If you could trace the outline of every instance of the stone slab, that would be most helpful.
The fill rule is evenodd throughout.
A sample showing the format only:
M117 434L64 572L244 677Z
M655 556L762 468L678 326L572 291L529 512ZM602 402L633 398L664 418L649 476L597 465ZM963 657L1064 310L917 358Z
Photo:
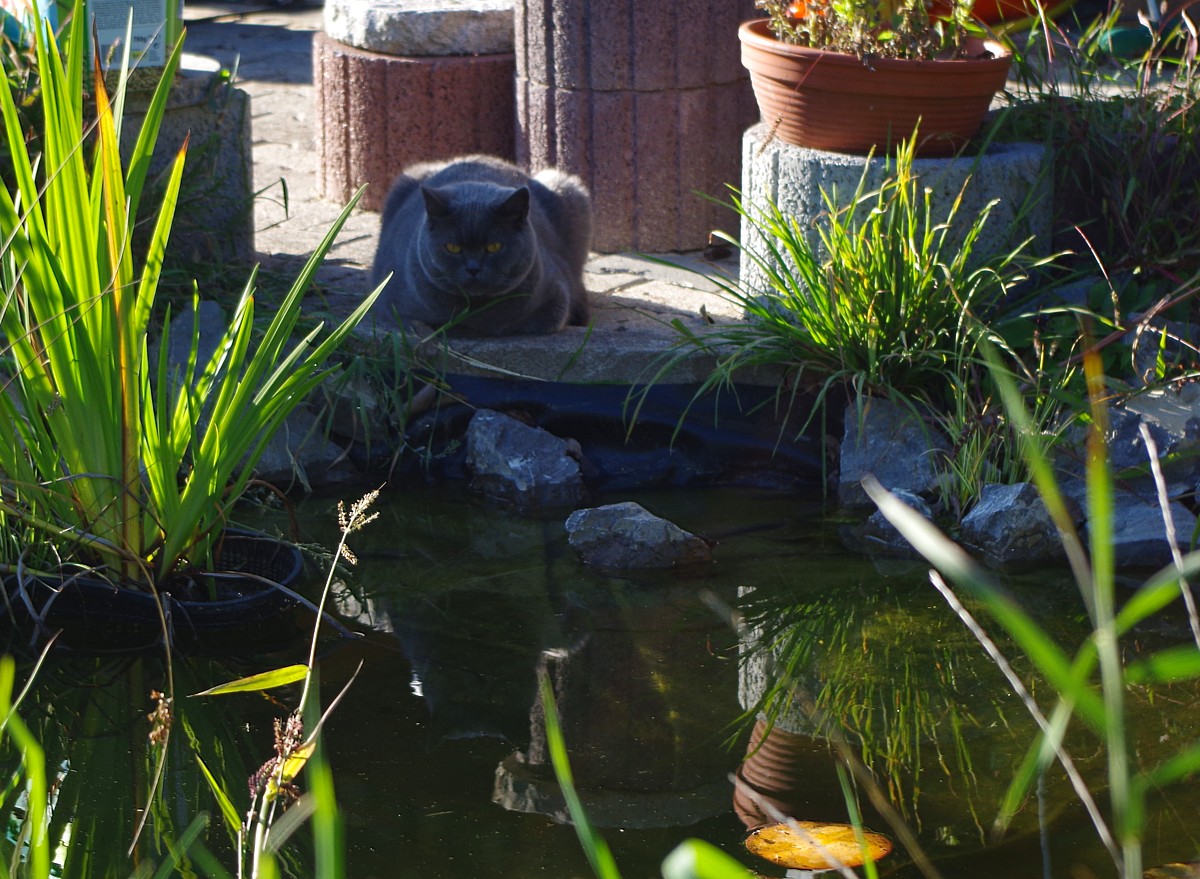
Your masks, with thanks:
M329 0L325 5L324 30L329 37L360 49L387 54L406 56L440 56L513 53L513 0Z

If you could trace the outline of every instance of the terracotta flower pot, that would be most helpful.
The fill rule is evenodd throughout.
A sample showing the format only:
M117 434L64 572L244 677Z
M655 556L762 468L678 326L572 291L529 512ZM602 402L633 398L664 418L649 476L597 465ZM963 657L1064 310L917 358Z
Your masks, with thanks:
M993 98L1006 82L1012 55L997 44L979 41L969 48L969 57L963 59L919 61L887 59L862 60L853 55L806 48L781 42L772 35L765 18L744 23L739 29L743 65L748 69L764 123L774 127L775 136L788 143L815 149L862 154L874 149L881 152L909 137L920 121L919 156L946 156L957 152L978 130Z

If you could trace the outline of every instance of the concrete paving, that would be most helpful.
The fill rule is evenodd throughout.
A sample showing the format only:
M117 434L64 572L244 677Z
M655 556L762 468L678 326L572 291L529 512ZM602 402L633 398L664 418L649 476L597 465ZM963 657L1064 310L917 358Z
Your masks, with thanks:
M265 271L295 272L328 230L344 206L321 198L317 180L311 46L313 34L322 28L323 8L317 0L302 0L283 7L250 1L187 2L187 52L212 57L237 74L234 82L251 96L254 189L258 192L255 211L255 246ZM449 352L451 371L581 381L636 382L680 336L668 324L677 319L701 333L711 322L740 320L740 310L714 292L714 285L696 272L663 266L642 254L599 255L589 263L586 281L593 298L594 321L590 329L572 327L550 336L455 341ZM369 268L378 237L378 213L354 211L317 278L326 306L335 312L346 311L367 292ZM670 254L666 258L687 268L736 276L736 259L707 264L698 254ZM672 374L670 381L685 382L702 378L712 363L699 357ZM736 233L736 217L731 210L729 229Z

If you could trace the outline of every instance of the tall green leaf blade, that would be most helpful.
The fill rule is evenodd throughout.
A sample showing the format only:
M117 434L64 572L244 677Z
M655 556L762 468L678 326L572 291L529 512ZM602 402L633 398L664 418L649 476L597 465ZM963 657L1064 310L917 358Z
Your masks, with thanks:
M168 103L171 86L182 57L185 36L181 35L176 42L161 71L156 89L146 110L138 136L129 159L126 180L126 192L130 203L129 214L137 217L147 176L151 166L152 158Z
M667 856L662 865L662 874L665 879L751 879L752 874L736 860L711 844L699 839L687 839L681 843Z
M590 822L575 787L566 748L557 714L553 690L548 677L543 672L539 677L539 690L546 723L547 743L555 776L561 789L578 836L597 879L620 879L620 873L606 842Z
M193 694L193 697L221 695L244 692L253 692L280 687L303 680L308 673L308 666L304 664L294 664L288 666L248 676L224 683Z

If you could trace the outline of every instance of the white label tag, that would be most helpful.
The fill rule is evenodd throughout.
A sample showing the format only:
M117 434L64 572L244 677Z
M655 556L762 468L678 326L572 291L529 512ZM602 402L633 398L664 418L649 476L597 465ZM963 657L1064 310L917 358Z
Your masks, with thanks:
M108 66L119 65L124 49L124 42L132 10L132 23L130 53L130 66L163 66L166 59L166 8L164 0L89 0L88 7L98 36L102 61Z

